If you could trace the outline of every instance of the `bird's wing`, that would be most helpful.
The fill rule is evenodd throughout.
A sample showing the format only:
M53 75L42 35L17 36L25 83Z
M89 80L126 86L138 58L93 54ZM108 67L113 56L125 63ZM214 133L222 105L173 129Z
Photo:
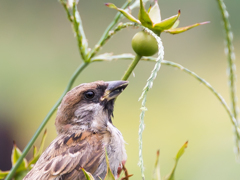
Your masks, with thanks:
M87 171L93 174L97 169L105 157L105 152L104 147L102 141L104 137L100 134L95 134L91 132L86 131L78 134L66 135L61 135L52 142L50 146L46 149L33 168L27 175L24 179L25 180L56 179L59 177L62 177L62 179L72 179L77 176L80 180L85 178L81 168L82 167ZM81 179L79 176L83 176Z

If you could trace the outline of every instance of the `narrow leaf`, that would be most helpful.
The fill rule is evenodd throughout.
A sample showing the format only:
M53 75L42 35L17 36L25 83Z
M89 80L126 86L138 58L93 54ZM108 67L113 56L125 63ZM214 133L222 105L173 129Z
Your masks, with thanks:
M147 12L149 14L150 11L152 7L151 4Z
M174 178L176 168L178 163L178 161L185 151L186 147L187 149L188 142L187 140L184 144L179 150L175 158L175 163L173 168L170 174L165 177L164 180L175 180L175 176Z
M138 17L143 26L150 28L152 28L153 24L151 19L150 19L149 15L145 9L143 3L143 2L144 1L140 0L140 8Z
M198 23L184 27L178 28L173 28L163 31L165 32L173 34L178 34L186 31L192 28L202 25L209 23L209 21L206 22Z
M1 171L0 169L0 179L4 179L10 171Z
M157 154L157 155L154 168L153 175L153 180L161 180L160 171L159 158L160 152L158 149Z
M87 180L95 180L91 173L88 172L83 169L85 168L82 168L82 170Z
M181 156L182 156L185 151L186 147L187 149L188 142L187 140L184 144L179 150L175 158L176 161L178 161Z
M160 9L158 3L158 2L159 1L155 0L155 4L154 5L149 11L149 15L151 19L154 24L161 22L161 18Z
M131 21L136 23L141 24L140 21L133 16L125 10L117 7L113 4L111 3L105 3L105 4L107 7L115 9L122 13L125 17Z
M38 151L36 146L33 146L33 157L35 158L37 155Z
M12 166L14 166L19 158L22 154L21 150L16 146L15 141L14 143L12 153L11 159L12 163ZM24 159L18 168L16 172L18 172L26 169L28 165L27 161L24 157Z
M174 29L178 27L180 23L180 22L179 18L170 29Z
M31 168L31 165L35 164L39 158L43 151L44 145L46 138L47 132L45 129L45 131L42 138L40 146L39 151L38 151L36 146L33 147L33 157L30 161L29 163L28 168Z
M106 149L105 150L105 155L107 166L107 173L104 179L105 180L115 180L115 178L110 168L109 161Z
M180 15L180 10L177 12L179 13L169 18L165 19L159 23L153 25L153 27L154 29L162 32L163 31L167 29L170 29L178 19Z
M38 153L39 154L41 155L43 151L45 140L46 140L47 130L45 130L41 141L40 146Z

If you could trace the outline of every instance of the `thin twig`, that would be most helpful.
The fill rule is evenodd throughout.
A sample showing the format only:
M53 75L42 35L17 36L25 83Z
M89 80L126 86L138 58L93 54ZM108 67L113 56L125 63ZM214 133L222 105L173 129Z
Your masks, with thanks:
M130 174L129 176L128 171L126 168L124 164L122 164L122 168L125 174L125 177L121 178L121 180L129 180L129 177L133 176L133 174Z
M88 43L84 32L80 15L77 9L76 2L74 2L73 5L73 24L74 30L76 34L78 45L79 51L82 58L85 62L87 62L90 60L87 58L88 52Z
M95 46L94 50L95 54L94 52L91 56L93 57L108 40L116 33L121 30L130 26L134 26L134 23L130 22L126 22L128 23L119 23L117 26L117 27L110 31L108 33L105 37L100 43L99 41L99 44Z
M120 18L121 18L122 15L119 11L114 18L114 19L109 25L106 29L98 42L93 49L89 54L88 58L90 59L98 52L101 47L102 42L104 41L109 34L109 31L118 23ZM124 9L129 6L129 3L130 5L131 1L127 0L122 7L122 9Z
M122 80L127 80L133 71L140 60L142 56L138 55L136 55L134 59L130 65L122 78Z
M237 122L235 118L223 97L204 79L199 76L195 73L186 68L181 65L180 64L169 61L163 60L162 63L163 64L172 66L177 68L187 73L199 81L207 87L219 100L223 106L224 108L227 112L231 120L233 126L234 126L238 140L240 139L240 130L239 130Z
M67 3L62 0L59 0L60 4L61 3L65 10L67 14L68 20L71 22L73 22L73 18L68 8Z

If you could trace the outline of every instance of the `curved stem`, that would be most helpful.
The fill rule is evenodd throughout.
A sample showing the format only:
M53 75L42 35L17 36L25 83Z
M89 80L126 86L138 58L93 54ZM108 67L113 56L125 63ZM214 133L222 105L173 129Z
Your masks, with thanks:
M15 165L16 166L13 166L10 172L5 179L6 180L10 180L13 176L19 166L28 152L30 150L37 138L40 134L43 129L48 121L51 117L61 102L62 99L65 95L71 88L74 82L83 69L90 63L88 63L83 62L79 67L74 73L70 79L67 86L64 91L60 98L58 100L49 112L42 122L33 136L23 151L21 156L19 158Z
M143 56L137 55L136 55L134 60L132 62L127 70L122 78L122 80L127 80L136 66L141 58Z
M223 97L205 80L199 76L195 73L186 68L179 64L169 61L164 60L163 62L162 60L162 64L169 65L177 68L185 72L193 77L202 83L216 96L223 106L224 108L227 112L236 131L236 135L238 139L240 139L239 130L237 124L237 122L233 114L234 113L231 113L230 109L227 104Z

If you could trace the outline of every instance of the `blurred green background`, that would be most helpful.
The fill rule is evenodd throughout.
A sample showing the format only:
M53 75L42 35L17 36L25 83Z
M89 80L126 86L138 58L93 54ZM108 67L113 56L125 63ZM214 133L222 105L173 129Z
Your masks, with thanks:
M71 26L67 19L64 9L56 0L33 1L29 0L0 0L0 121L1 133L6 129L10 136L9 141L15 140L22 150L32 136L47 113L62 93L71 75L81 61ZM163 65L154 84L153 89L148 93L147 104L148 110L145 117L145 130L143 134L143 151L146 179L151 179L157 149L160 149L161 175L169 173L174 163L173 159L178 150L186 140L189 140L189 145L179 164L176 174L177 179L192 180L214 179L221 180L236 180L240 178L240 165L236 163L233 151L233 139L232 128L229 117L215 96L201 84L193 78L185 73L171 67ZM216 1L202 0L159 0L162 18L168 17L177 13L178 9L182 10L180 27L203 21L211 21L210 24L198 27L179 35L161 34L165 50L165 59L179 63L195 72L205 79L229 102L229 92L226 73L227 62L224 52L224 36L220 13ZM150 62L140 62L134 72L136 76L129 79L130 85L117 101L115 108L114 125L120 129L127 143L126 147L128 156L127 167L130 173L134 174L133 179L140 179L140 170L138 166L138 133L140 106L138 99L154 65ZM80 0L78 7L81 15L85 31L90 47L93 47L116 13L117 12L104 6L104 2L112 2L119 6L123 4L123 0ZM80 76L74 85L99 80L119 80L131 61L114 61L91 64ZM116 34L104 47L100 53L113 52L117 54L129 52L133 53L131 46L131 37L141 29L129 28ZM238 50L240 47L240 31L239 14L240 0L226 1L234 36L234 42L237 59L240 55ZM46 146L57 136L54 125L55 114L47 125L48 134ZM6 148L6 143L1 139L0 144L2 149ZM138 10L134 10L132 14L136 15ZM237 87L240 92L239 82ZM39 145L39 140L34 144ZM6 154L10 160L10 155Z

